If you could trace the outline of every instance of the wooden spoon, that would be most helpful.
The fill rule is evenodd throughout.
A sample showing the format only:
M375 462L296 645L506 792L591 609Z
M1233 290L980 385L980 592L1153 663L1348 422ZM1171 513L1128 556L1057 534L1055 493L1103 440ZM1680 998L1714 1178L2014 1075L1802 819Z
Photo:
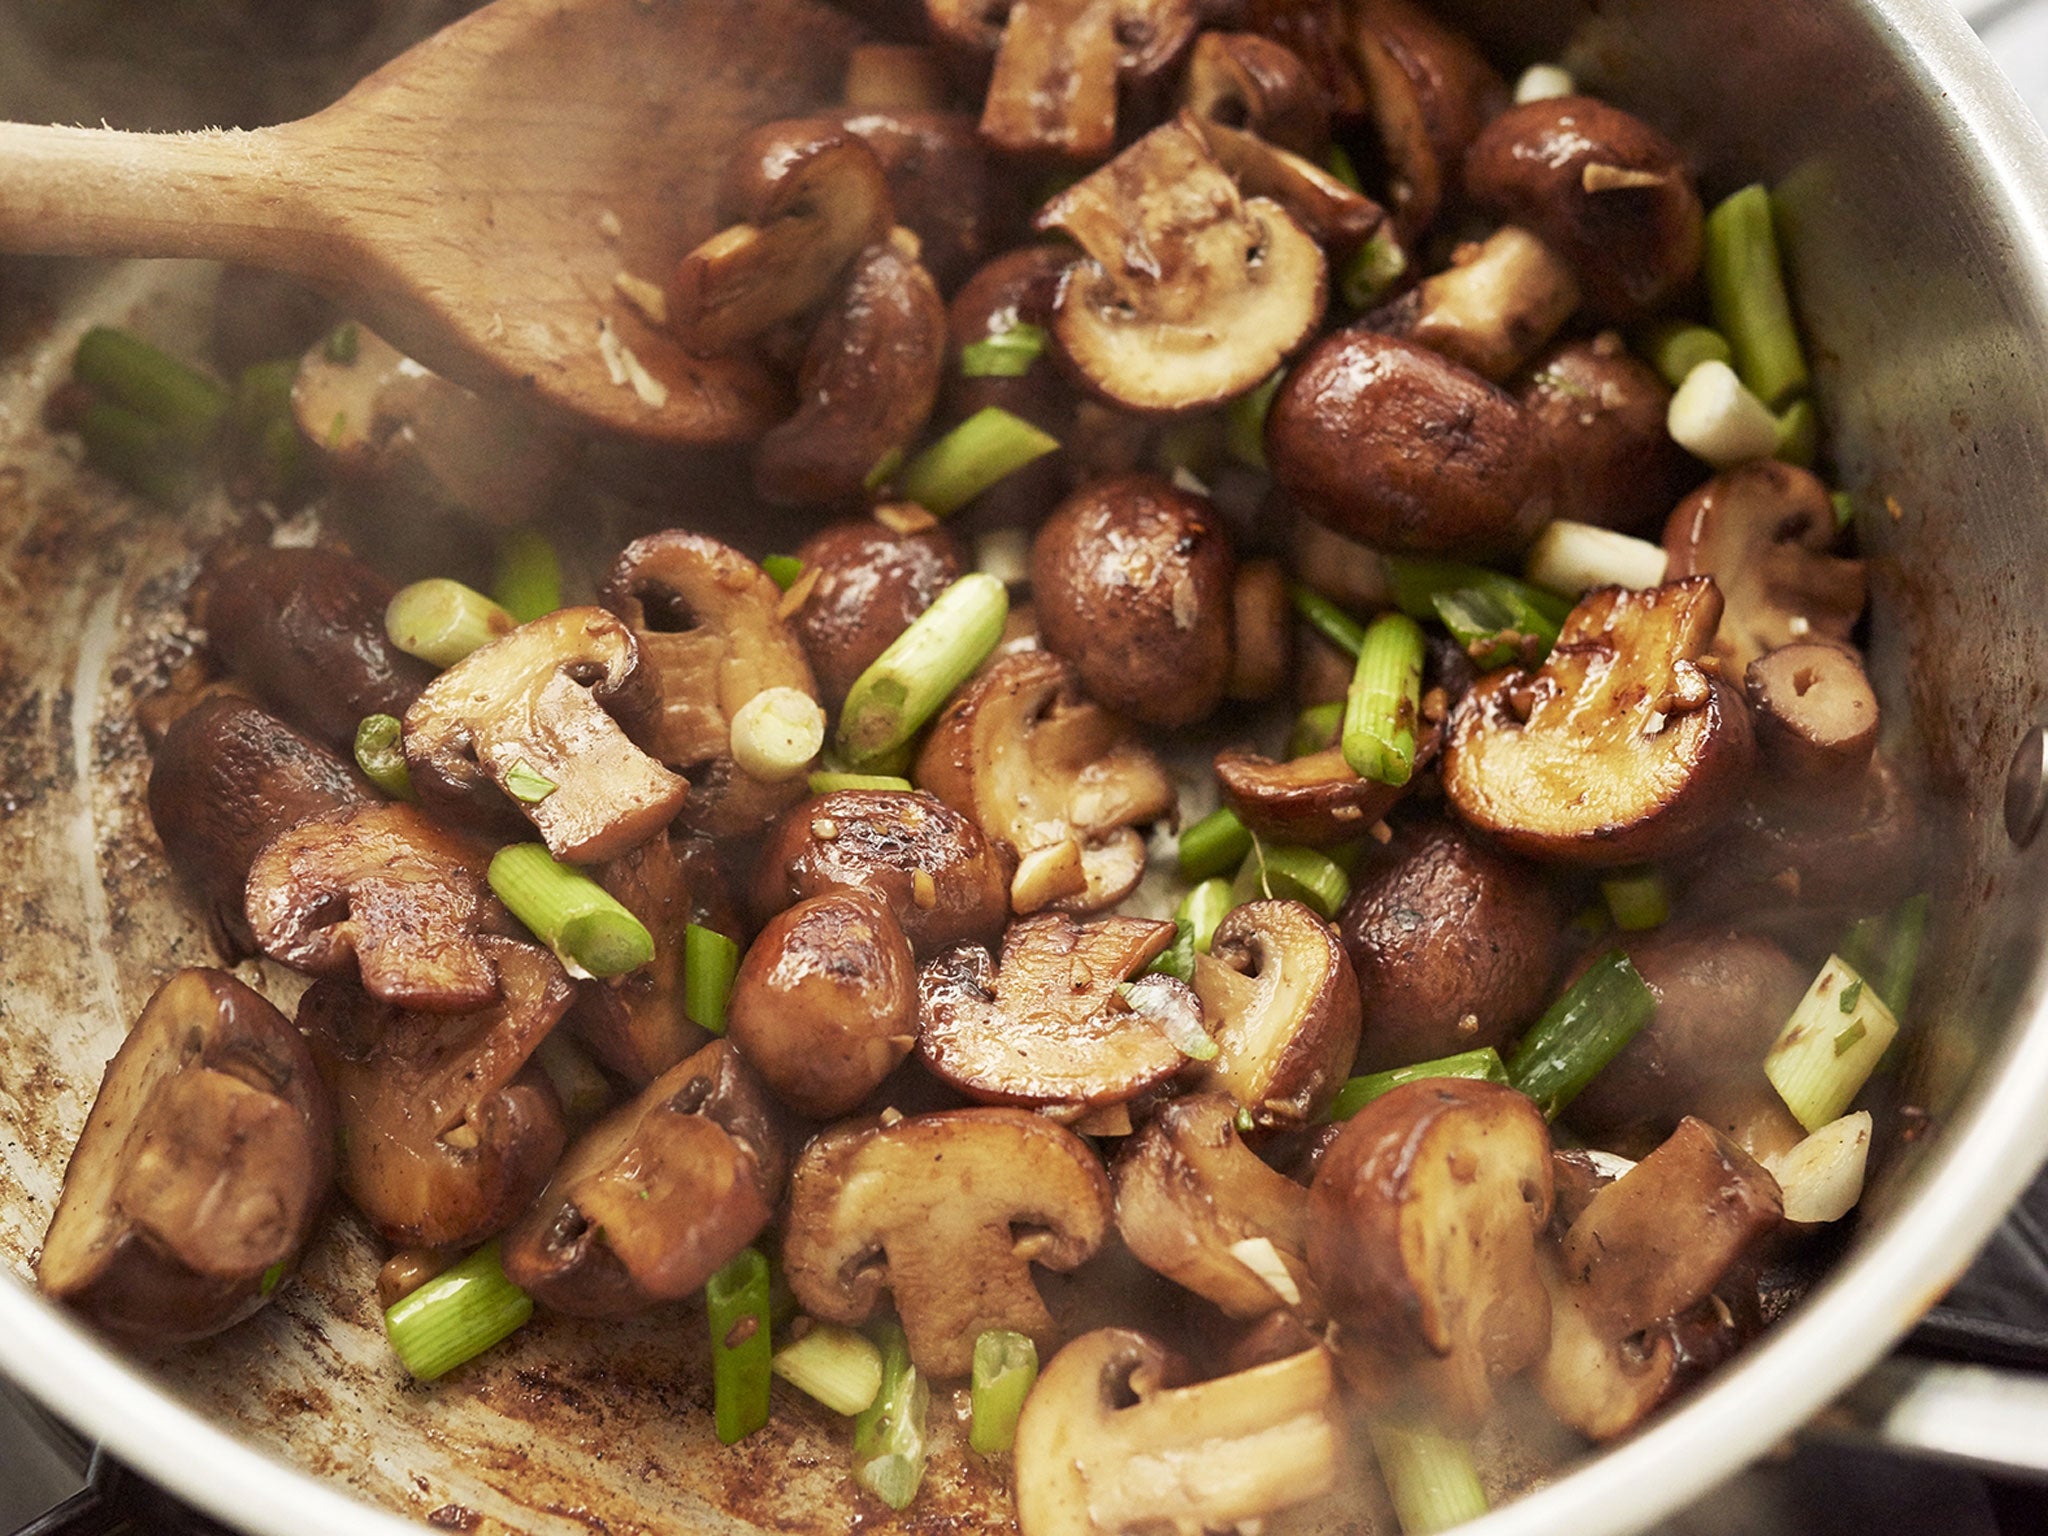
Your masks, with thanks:
M857 24L817 0L498 0L410 49L317 115L259 130L161 134L0 123L0 249L24 253L205 257L285 271L333 294L374 329L435 370L478 390L517 388L590 429L673 443L727 442L755 436L786 409L778 384L750 357L695 358L646 321L614 284L620 272L663 284L680 256L715 230L715 191L731 145L750 127L835 100ZM626 361L622 346L655 382L614 382Z

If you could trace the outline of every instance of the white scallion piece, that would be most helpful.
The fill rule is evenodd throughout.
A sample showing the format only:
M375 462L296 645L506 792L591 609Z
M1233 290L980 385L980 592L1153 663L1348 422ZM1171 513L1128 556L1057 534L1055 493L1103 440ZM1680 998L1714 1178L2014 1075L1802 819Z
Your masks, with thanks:
M1030 581L1030 560L1032 541L1029 530L1019 527L1004 527L991 530L980 536L976 543L977 570L993 576L1010 588L1026 586Z
M1820 1128L1786 1151L1763 1161L1781 1187L1785 1219L1801 1223L1828 1223L1842 1218L1857 1204L1862 1191L1872 1130L1872 1115L1865 1110L1840 1117Z
M1536 63L1525 69L1515 85L1513 99L1517 105L1575 95L1579 90L1572 74L1560 65L1549 63Z
M820 703L797 688L777 687L761 690L735 713L731 722L731 750L736 764L751 777L762 782L780 782L803 774L823 749L827 717Z
M1531 583L1574 599L1595 588L1612 585L1637 590L1658 586L1664 579L1669 558L1662 546L1609 529L1559 518L1546 526L1533 543L1526 558L1524 574Z
M1667 410L1667 430L1676 443L1718 469L1772 456L1778 445L1778 423L1770 411L1740 380L1729 364L1710 360L1695 366L1674 394Z
M1842 1117L1897 1033L1898 1023L1875 990L1837 956L1831 955L1784 1027L1765 1059L1765 1073L1795 1116L1810 1133Z
M812 1321L806 1332L773 1352L771 1370L836 1413L851 1416L870 1407L883 1381L882 1351L870 1340L848 1327Z
M1301 1294L1295 1279L1270 1239L1262 1236L1242 1240L1231 1245L1230 1252L1274 1291L1283 1302L1290 1306L1300 1305Z

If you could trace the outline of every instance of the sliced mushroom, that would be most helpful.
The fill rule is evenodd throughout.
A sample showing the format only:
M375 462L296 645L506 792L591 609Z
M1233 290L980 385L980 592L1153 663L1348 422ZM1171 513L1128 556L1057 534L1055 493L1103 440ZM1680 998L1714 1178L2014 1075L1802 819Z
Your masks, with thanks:
M566 1139L560 1107L544 1076L527 1066L532 1053L569 1007L573 984L551 954L533 944L493 937L482 940L502 980L499 999L465 1015L409 1012L378 1002L348 983L319 980L302 997L297 1020L335 1097L342 1138L339 1173L342 1188L381 1234L397 1246L446 1247L472 1244L508 1225L539 1192L556 1166Z
M498 978L479 935L515 933L514 921L489 890L486 877L490 848L435 824L410 805L387 803L347 808L298 824L269 843L252 864L246 894L246 918L263 953L308 975L357 978L370 995L399 1006L437 1012L459 1012L481 1007L497 995Z
M1817 642L1793 642L1751 662L1745 674L1745 690L1760 751L1766 763L1787 778L1820 791L1854 785L1867 772L1876 741L1879 718L1878 703L1857 653L1845 647Z
M1831 555L1839 534L1826 486L1808 471L1769 459L1725 471L1697 490L1673 510L1663 532L1671 577L1706 575L1714 577L1726 603L1716 647L1725 657L1730 676L1741 676L1757 657L1780 646L1804 639L1847 641L1866 603L1865 562Z
M916 782L974 821L992 843L1017 859L1010 904L1021 914L1051 907L1077 912L1099 911L1128 895L1144 870L1144 844L1134 826L1174 814L1178 794L1161 765L1114 717L1081 697L1072 665L1048 651L1026 651L1000 656L955 696L938 718L916 764Z
M1270 143L1256 134L1218 122L1195 120L1210 151L1246 198L1266 198L1282 208L1331 255L1355 249L1378 230L1386 214L1376 202L1311 160Z
M789 622L804 649L815 676L821 701L836 712L859 676L966 568L957 542L942 524L903 534L871 519L835 523L814 534L796 551L806 573L817 573L803 602Z
M1746 707L1705 656L1722 607L1713 581L1692 577L1637 592L1605 587L1587 595L1568 616L1556 646L1540 671L1499 671L1476 683L1457 708L1442 759L1441 780L1460 817L1515 851L1535 858L1608 867L1667 856L1700 842L1733 807L1750 769L1752 742Z
M508 1279L556 1311L591 1317L624 1317L692 1294L764 1229L773 1214L788 1173L788 1155L779 1114L731 1043L713 1041L596 1125L574 1145L540 1197L505 1238L501 1256Z
M1555 516L1639 534L1661 528L1672 507L1698 482L1701 467L1670 438L1666 423L1671 391L1652 367L1629 353L1618 333L1606 330L1590 340L1569 341L1538 360L1516 392L1536 436L1547 445L1554 463Z
M967 1376L976 1338L992 1327L1022 1332L1045 1351L1055 1342L1054 1324L1030 1278L1031 1264L1071 1270L1098 1251L1111 1225L1111 1193L1101 1164L1084 1140L1043 1117L1012 1108L975 1108L882 1122L848 1122L827 1131L806 1148L794 1170L783 1256L790 1287L811 1316L851 1325L864 1321L889 1290L918 1370L943 1379Z
M1350 0L1351 49L1392 175L1390 201L1404 244L1413 243L1457 192L1467 149L1509 98L1505 83L1469 40L1408 0Z
M801 645L780 614L783 592L752 561L724 544L697 534L671 529L641 538L622 551L600 593L601 600L630 626L659 701L635 735L655 758L693 780L687 818L693 828L717 837L751 834L803 796L802 777L774 784L752 778L731 757L731 720L750 700L770 688L791 688L816 698L816 688Z
M531 823L556 858L593 864L619 855L661 831L681 810L689 785L634 745L607 706L632 716L648 689L633 634L614 615L594 606L558 609L471 653L436 679L404 716L404 746L413 785L423 807L469 823L502 828L511 809Z
M1105 400L1138 411L1179 411L1220 403L1256 387L1310 332L1324 314L1326 271L1322 250L1280 205L1262 196L1246 200L1209 150L1195 121L1185 117L1161 126L1046 204L1034 227L1070 235L1087 257L1068 269L1056 300L1053 327L1068 363Z
M36 1266L38 1287L103 1329L144 1342L183 1341L218 1332L260 1308L304 1246L333 1178L332 1113L311 1056L289 1022L262 997L224 972L186 968L160 986L110 1061L72 1157Z
M933 1074L980 1102L1062 1110L1123 1103L1167 1081L1187 1059L1156 1016L1164 1008L1180 1010L1183 1041L1202 1030L1194 999L1169 978L1152 978L1141 984L1158 993L1142 1009L1124 997L1123 987L1174 941L1173 923L1113 915L1083 926L1065 915L1042 915L1013 923L1004 941L1000 966L981 947L956 947L927 964L919 974L919 1052Z
M1367 319L1373 330L1415 341L1497 384L1506 380L1543 347L1579 306L1579 294L1569 266L1538 238L1516 225L1506 225L1482 241L1458 246L1449 265Z
M1215 757L1215 772L1225 802L1257 836L1279 843L1324 848L1357 841L1407 794L1407 786L1393 786L1365 779L1349 766L1339 748L1333 747L1283 762L1242 750L1226 750ZM1437 733L1428 733L1428 757L1434 759ZM1422 765L1424 748L1418 746L1418 767Z
M703 857L687 858L688 847L664 832L589 873L648 930L655 949L649 963L602 985L580 988L565 1022L604 1066L636 1086L645 1085L703 1047L712 1035L688 1018L684 1004L685 929L693 921L704 921L717 932L735 934L741 929L724 916L698 915L710 895Z
M1227 1094L1200 1094L1169 1103L1125 1144L1112 1168L1118 1229L1126 1246L1141 1262L1215 1304L1231 1317L1248 1319L1300 1304L1307 1282L1307 1189L1267 1165L1240 1140L1236 1126L1237 1105ZM1245 1262L1242 1245L1263 1243L1281 1269L1278 1275Z
M1198 119L1248 130L1271 144L1300 156L1320 155L1329 140L1330 110L1322 91L1299 56L1282 43L1254 32L1205 31L1197 37L1182 78L1179 101Z
M922 261L942 290L952 292L973 270L1001 250L1014 231L1019 210L1010 178L1004 176L976 133L975 118L960 112L896 108L852 111L839 115L837 124L864 141L877 158L889 186L898 223L915 233L922 245Z
M1299 901L1263 900L1234 908L1216 929L1208 954L1196 954L1193 985L1201 1001L1204 1023L1219 1051L1193 1074L1200 1086L1225 1091L1261 1126L1301 1125L1324 1113L1349 1069L1357 1048L1361 1005L1356 975L1330 927Z
M1538 1267L1537 1241L1549 1219L1554 1189L1548 1130L1532 1101L1508 1088L1478 1081L1436 1079L1407 1083L1369 1103L1345 1124L1322 1158L1310 1192L1309 1265L1338 1329L1335 1344L1347 1377L1369 1404L1386 1405L1416 1396L1447 1425L1473 1428L1491 1408L1494 1383L1541 1359L1548 1339L1550 1304Z
M1186 1368L1146 1334L1106 1327L1078 1338L1050 1361L1028 1398L1017 1428L1015 1485L1020 1536L1114 1536L1155 1525L1188 1531L1238 1528L1327 1492L1337 1482L1345 1455L1343 1416L1328 1352L1319 1348L1195 1385L1178 1386Z

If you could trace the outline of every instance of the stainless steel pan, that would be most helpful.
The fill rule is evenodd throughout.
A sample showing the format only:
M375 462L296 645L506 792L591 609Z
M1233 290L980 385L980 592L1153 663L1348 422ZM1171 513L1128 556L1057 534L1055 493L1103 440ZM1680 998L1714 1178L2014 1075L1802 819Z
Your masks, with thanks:
M1761 175L1781 187L1825 413L1875 566L1876 668L1892 718L1915 720L1940 821L1939 902L1907 1085L1932 1127L1881 1171L1856 1239L1827 1284L1773 1335L1676 1411L1620 1448L1561 1467L1535 1438L1488 1447L1496 1494L1536 1488L1471 1529L1476 1535L1634 1530L1697 1496L1805 1422L1868 1371L1963 1268L2048 1148L2048 979L2042 917L2048 850L2017 848L2006 827L2008 768L2021 753L2020 811L2038 779L2048 651L2048 147L1944 0L1604 0L1501 3L1463 6L1477 29L1524 56L1564 56L1585 79L1677 131L1720 190ZM194 327L207 275L187 268L66 268L45 324L0 330L0 782L0 1268L0 1368L148 1475L242 1529L302 1536L402 1530L394 1512L489 1530L845 1531L854 1518L835 1430L797 1414L730 1453L712 1445L695 1316L686 1309L622 1329L546 1323L480 1367L428 1391L402 1386L368 1297L376 1256L361 1229L344 1222L316 1248L295 1291L254 1324L204 1346L141 1362L114 1354L34 1297L23 1283L104 1059L162 971L210 956L159 861L139 803L144 761L132 707L183 651L178 601L195 543L225 510L176 521L89 488L37 416L79 329L95 320L135 321L168 336ZM10 44L10 7L0 3L0 113L17 116L29 88L60 84L51 115L99 114L81 77ZM993 1486L971 1474L938 1473L907 1525L983 1524ZM1308 1526L1391 1529L1364 1479L1363 1503L1317 1511Z

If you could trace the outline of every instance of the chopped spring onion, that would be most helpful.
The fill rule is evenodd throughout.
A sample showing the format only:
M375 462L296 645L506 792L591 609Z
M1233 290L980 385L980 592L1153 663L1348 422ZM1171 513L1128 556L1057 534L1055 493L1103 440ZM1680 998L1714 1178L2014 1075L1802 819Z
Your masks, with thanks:
M1528 66L1517 80L1512 98L1516 105L1577 95L1577 83L1570 71L1553 63L1537 63Z
M531 529L516 529L503 534L498 543L492 585L492 597L517 623L526 623L558 610L562 605L562 579L559 561L553 545L543 535Z
M1855 516L1854 498L1848 492L1839 490L1832 493L1830 498L1834 514L1835 527L1838 533L1845 530L1853 524Z
M1220 1047L1205 1026L1199 1012L1190 1008L1165 985L1147 977L1163 974L1156 965L1148 969L1148 976L1118 984L1118 995L1130 1011L1144 1017L1157 1026L1172 1045L1191 1061L1212 1061L1219 1055ZM1190 955L1187 974L1177 979L1192 980L1193 967Z
M1811 1132L1843 1116L1897 1033L1897 1021L1878 992L1838 956L1830 956L1765 1057L1764 1072L1799 1122Z
M502 786L506 793L523 804L539 804L553 794L559 785L541 774L525 759L520 758L505 773Z
M1802 398L1795 401L1776 417L1777 438L1774 456L1781 461L1803 468L1812 468L1819 451L1820 425L1817 409L1810 398Z
M1602 893L1616 928L1623 932L1642 932L1659 927L1669 919L1671 909L1669 893L1661 875L1654 869L1645 868L1618 873L1601 881Z
M323 355L328 361L343 365L353 365L358 359L360 348L360 334L358 325L352 321L342 323L328 335L323 345Z
M1340 1088L1332 1104L1330 1119L1340 1121L1349 1118L1375 1099L1408 1082L1440 1078L1475 1079L1512 1087L1505 1066L1496 1049L1489 1046L1433 1060L1348 1079Z
M712 1353L715 1429L721 1444L732 1445L766 1425L769 1416L772 1350L771 1344L769 1264L759 1251L748 1246L710 1278L705 1293Z
M1928 895L1920 893L1908 898L1891 912L1858 919L1846 935L1840 952L1846 963L1869 981L1896 1017L1906 1012L1917 970L1928 910Z
M1231 401L1225 411L1227 449L1233 457L1250 468L1262 470L1267 468L1264 446L1265 421L1273 399L1285 377L1285 370L1277 370L1257 386Z
M1596 588L1610 585L1635 590L1655 587L1664 580L1669 558L1663 546L1606 528L1558 518L1541 530L1525 558L1524 575L1531 584L1575 599Z
M1655 1011L1656 999L1624 953L1617 948L1594 962L1525 1035L1507 1066L1510 1084L1533 1100L1552 1121L1595 1075L1634 1038Z
M1328 749L1338 744L1341 734L1344 706L1342 702L1334 701L1304 709L1297 718L1286 748L1288 759L1295 759Z
M725 1034L727 1007L740 959L740 948L732 938L693 922L685 927L685 1014L693 1022L717 1035Z
M1838 1220L1856 1205L1862 1192L1873 1121L1869 1111L1858 1111L1829 1122L1784 1152L1762 1160L1781 1187L1785 1220L1800 1223L1825 1223Z
M1044 351L1048 340L1046 333L1040 326L1020 322L1006 331L992 333L962 348L960 356L960 373L965 378L998 377L1019 377L1026 374Z
M359 724L352 744L356 763L367 778L387 795L399 800L414 799L407 763L402 749L402 723L397 717L386 714L368 715Z
M1333 645L1355 658L1364 640L1365 627L1328 599L1298 583L1292 583L1289 589L1290 600L1297 613Z
M899 1325L887 1323L880 1325L883 1371L881 1386L872 1404L857 1417L854 1434L854 1477L858 1484L895 1510L903 1510L912 1503L924 1472L928 1451L925 1429L930 1390L921 1373L910 1363L906 1341Z
M1446 1434L1423 1421L1374 1413L1366 1418L1367 1431L1389 1496L1404 1536L1430 1536L1486 1514L1489 1508L1473 1460L1469 1442Z
M1267 845L1254 837L1250 854L1245 860L1231 889L1233 906L1261 899L1298 900L1327 920L1333 920L1349 895L1350 880L1343 868L1327 855L1314 849L1290 845Z
M451 667L481 647L509 633L518 626L512 615L491 599L461 583L447 578L431 578L406 585L391 600L385 612L385 627L391 642L401 650L440 668Z
M237 467L250 474L263 495L282 496L296 483L303 464L304 444L290 403L298 365L288 360L255 363L244 369L237 383L230 412L228 438Z
M826 714L821 704L807 693L794 687L780 686L760 690L732 715L729 740L734 761L747 776L764 783L780 783L803 773L822 750L826 733Z
M1777 241L1771 197L1763 184L1751 184L1730 195L1706 216L1702 268L1714 321L1731 345L1734 369L1748 388L1770 410L1782 409L1809 388L1809 376L1792 314Z
M531 1298L506 1278L500 1262L498 1245L494 1240L417 1288L387 1310L383 1319L390 1344L407 1371L417 1380L432 1381L504 1339L526 1322L534 1310Z
M763 558L761 564L763 571L785 592L789 591L804 570L804 562L795 556L780 554L770 554Z
M1768 408L1742 382L1728 365L1709 361L1697 366L1673 395L1667 410L1667 432L1680 446L1718 469L1773 456L1778 448L1778 424Z
M1647 359L1672 389L1677 389L1700 363L1711 361L1730 364L1734 355L1726 338L1717 331L1696 323L1673 321L1653 328L1642 338L1642 349Z
M230 404L227 390L212 378L127 331L103 326L88 329L79 340L73 363L73 377L104 400L163 428L168 441L188 450L204 446L213 436Z
M912 458L895 478L898 494L942 518L959 509L1000 480L1060 447L1059 441L1032 424L993 405L978 412Z
M772 1371L828 1408L844 1416L858 1415L872 1404L881 1386L883 1374L882 1352L870 1339L849 1327L813 1321L806 1332L773 1351Z
M895 639L855 682L842 709L837 734L838 749L857 771L899 751L989 655L1001 638L1008 613L1007 589L996 577L977 572L959 578Z
M1478 666L1491 667L1515 663L1533 665L1548 654L1572 605L1569 600L1488 568L1441 560L1393 557L1385 561L1396 607L1418 621L1439 619Z
M1181 878L1190 881L1200 881L1235 870L1252 849L1252 835L1235 813L1223 806L1182 831L1178 841L1178 867Z
M1420 627L1406 615L1397 611L1380 614L1365 634L1347 697L1341 739L1342 754L1352 769L1365 779L1394 786L1405 785L1413 774L1424 658L1424 638Z
M1407 255L1392 232L1383 229L1372 236L1347 260L1339 281L1339 290L1346 304L1356 311L1369 310L1386 298L1407 273L1409 264Z
M579 977L609 977L633 971L651 961L655 945L647 929L627 908L588 875L555 860L542 843L525 843L503 847L492 857L487 878L492 890L519 919Z
M985 1456L1009 1451L1014 1442L1016 1427L1023 1405L1039 1373L1035 1343L1024 1334L1010 1330L990 1329L978 1335L972 1356L970 1447Z
M160 506L173 510L189 502L199 487L191 458L191 449L179 442L167 428L135 411L101 400L93 400L86 408L79 428L88 465Z
M1194 949L1199 953L1209 953L1216 930L1233 906L1230 882L1217 877L1203 880L1187 893L1178 906L1177 917L1189 925Z
M534 1052L533 1060L541 1067L561 1103L565 1115L573 1122L593 1118L609 1105L612 1095L610 1084L602 1071L565 1030L555 1030L544 1037Z
M914 792L915 787L909 779L897 776L820 771L809 774L808 788L813 797L843 790Z
M1330 175L1354 191L1363 192L1362 180L1352 157L1341 144L1333 143L1326 150L1323 161L1323 167Z
M1194 943L1192 926L1185 918L1175 917L1176 934L1173 942L1155 958L1147 968L1147 973L1166 975L1185 982L1192 982L1194 967Z

